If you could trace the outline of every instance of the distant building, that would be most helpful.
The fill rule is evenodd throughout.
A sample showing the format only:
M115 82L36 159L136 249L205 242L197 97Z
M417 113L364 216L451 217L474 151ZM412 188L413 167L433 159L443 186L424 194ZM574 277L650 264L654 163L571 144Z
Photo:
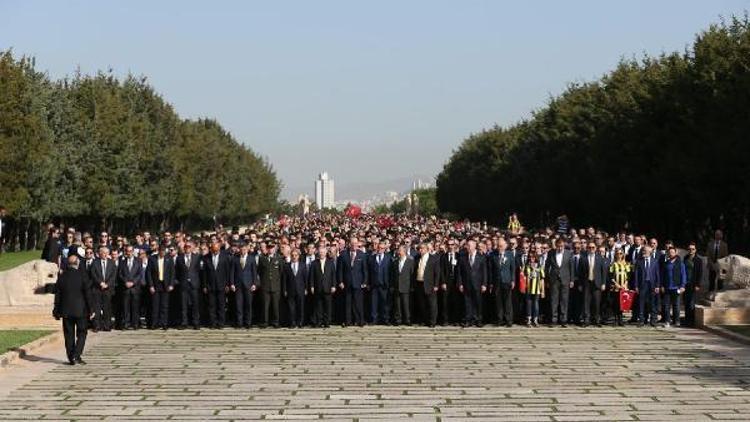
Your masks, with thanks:
M412 189L414 190L421 189L427 189L431 187L430 183L424 182L420 179L418 179L413 181L412 185Z
M322 172L315 182L315 195L316 203L319 209L330 208L335 207L335 195L334 180L330 178L327 172Z

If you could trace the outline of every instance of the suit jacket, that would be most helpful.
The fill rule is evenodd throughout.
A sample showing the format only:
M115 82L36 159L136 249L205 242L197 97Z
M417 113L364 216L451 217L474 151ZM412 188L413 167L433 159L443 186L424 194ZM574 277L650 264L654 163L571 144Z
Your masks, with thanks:
M559 267L556 258L557 250L549 250L545 265L545 277L548 282L558 282L564 285L569 285L573 280L573 274L575 273L573 266L572 252L566 249L563 250L561 264Z
M423 289L426 294L430 294L434 293L434 288L439 286L441 279L441 274L439 258L436 254L429 254L425 256L420 256L418 260L415 261L414 266L414 273L415 285L419 286L420 283L417 279L420 264L423 259L427 259L427 262L424 271Z
M486 286L488 277L487 272L486 257L478 252L476 252L473 266L471 264L469 254L462 255L459 260L457 278L457 284L467 289L479 290L481 286Z
M728 254L728 245L724 240L720 241L718 255L716 253L715 244L715 240L711 240L707 245L706 250L706 257L709 264L713 264L717 260L727 256Z
M204 264L201 255L196 253L190 253L190 263L189 268L186 264L186 254L180 254L175 261L175 273L177 281L182 288L200 288L202 284L202 273L201 268Z
M458 258L458 253L455 253L453 262L450 259L450 253L440 253L441 271L441 281L446 284L449 290L451 290L455 287L456 283L456 277Z
M248 289L252 286L258 284L258 274L255 256L248 254L245 259L245 265L243 269L240 255L233 259L234 269L234 284L236 288L243 288Z
M703 267L704 263L702 258L696 254L692 259L693 263L693 269L692 273L687 272L687 284L693 286L703 287ZM683 260L687 271L687 264L690 259L687 255Z
M333 259L329 258L325 259L324 270L321 267L321 261L319 258L312 262L310 269L309 278L311 287L315 289L315 294L320 294L331 295L331 287L335 287L336 283L336 270L334 264Z
M307 267L301 258L297 263L297 273L294 274L292 263L293 262L285 263L282 274L282 284L281 286L282 294L292 297L297 296L303 296L308 286L308 274Z
M635 286L641 289L648 287L656 287L660 285L660 264L652 259L651 260L647 271L645 266L646 262L644 258L642 257L636 261L635 268ZM645 285L648 280L649 285Z
M400 271L399 266L400 259L398 258L394 259L392 263L392 278L395 282L395 288L397 288L399 293L409 293L412 289L415 281L416 269L415 260L408 254Z
M57 318L84 318L88 317L93 303L90 289L86 278L81 271L71 269L63 272L57 280L53 312L53 316Z
M595 288L599 289L607 283L609 267L604 257L595 252L594 255L594 267L593 271L594 277L593 283ZM582 254L580 260L578 273L579 285L589 282L589 257L590 253Z
M497 288L501 286L509 287L511 284L515 283L516 271L516 264L511 252L505 251L502 255L498 253L493 254L488 258L490 263L490 280L493 286Z
M213 263L213 254L209 253L203 257L203 279L204 287L211 291L218 291L223 290L232 284L234 275L232 263L230 257L225 253L219 252L218 257L218 265L215 267Z
M368 269L369 273L369 279L371 287L390 288L391 263L393 259L391 253L384 253L381 262L378 264L377 260L379 256L377 252L373 254L369 255Z
M258 267L258 275L260 282L260 286L261 290L271 293L281 292L281 281L283 266L285 263L284 258L277 254L271 256L267 255L263 255L259 256Z
M354 261L352 262L350 249L346 249L338 256L337 269L337 281L344 284L345 288L355 290L360 289L368 284L368 280L367 259L365 255L362 251L356 251Z
M93 288L97 289L101 289L100 284L103 282L107 284L107 290L112 291L115 286L117 274L117 268L113 260L109 259L106 260L106 274L102 274L102 260L98 258L93 261L93 262L89 270L89 274Z
M146 276L147 284L149 288L153 287L157 291L166 291L168 287L175 285L175 270L174 261L171 257L165 256L163 266L163 280L159 280L158 255L153 255L149 257Z
M133 282L134 284L132 288L136 289L142 285L143 273L142 275L143 269L140 259L134 256L133 255L131 269L128 269L127 257L123 257L118 268L118 282L121 288L126 289L125 282Z

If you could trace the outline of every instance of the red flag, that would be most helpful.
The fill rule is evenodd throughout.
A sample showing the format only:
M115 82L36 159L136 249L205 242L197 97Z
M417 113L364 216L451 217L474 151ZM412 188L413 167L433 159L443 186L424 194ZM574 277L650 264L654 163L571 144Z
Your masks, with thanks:
M345 215L348 217L353 218L358 218L362 213L361 207L358 206L353 204L349 204L349 205L345 211Z
M630 290L620 289L619 299L620 307L621 311L627 311L631 310L634 296L635 292Z
M378 217L377 222L378 226L382 229L386 229L392 227L394 223L393 222L392 218L388 216L382 216Z

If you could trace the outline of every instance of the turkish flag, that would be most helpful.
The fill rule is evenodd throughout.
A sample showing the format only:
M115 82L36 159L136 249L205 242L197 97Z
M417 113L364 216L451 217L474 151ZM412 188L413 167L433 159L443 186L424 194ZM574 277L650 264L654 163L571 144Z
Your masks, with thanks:
M631 310L632 306L633 300L635 292L631 290L620 289L619 299L620 307L621 311L627 311Z
M382 229L386 229L392 227L394 223L393 222L392 218L391 218L387 216L382 216L377 219L377 223L380 228Z

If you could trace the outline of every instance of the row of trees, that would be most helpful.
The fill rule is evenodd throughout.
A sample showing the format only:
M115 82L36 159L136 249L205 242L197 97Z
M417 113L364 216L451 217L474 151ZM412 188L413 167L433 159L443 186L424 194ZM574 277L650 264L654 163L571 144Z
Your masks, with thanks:
M212 119L185 120L141 77L129 76L120 81L109 71L90 76L77 74L70 78L55 81L36 69L32 58L14 58L12 51L0 52L0 203L6 207L11 218L11 241L22 248L33 246L40 226L49 221L64 222L85 229L104 229L128 232L137 228L159 229L184 227L191 228L207 225L215 218L225 222L234 222L252 218L275 207L280 188L280 184L270 164L241 143Z
M712 228L725 228L729 233L730 245L746 251L750 243L750 24L747 16L715 24L697 36L691 48L683 52L623 61L614 70L595 82L574 84L526 120L510 127L497 127L472 135L454 152L437 179L437 198L440 209L468 217L502 223L501 218L507 211L516 210L529 225L548 224L557 215L567 213L579 224L591 224L611 229L630 228L679 241L706 237Z

